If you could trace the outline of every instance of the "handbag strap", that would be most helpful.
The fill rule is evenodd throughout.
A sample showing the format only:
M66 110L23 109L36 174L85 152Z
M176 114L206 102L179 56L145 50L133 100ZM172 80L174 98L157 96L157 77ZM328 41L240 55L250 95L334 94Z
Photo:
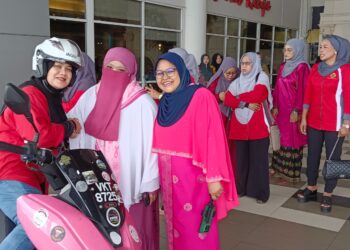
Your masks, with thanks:
M338 137L336 142L335 143L335 144L332 150L328 160L331 160L332 157L337 145L339 141L340 137Z

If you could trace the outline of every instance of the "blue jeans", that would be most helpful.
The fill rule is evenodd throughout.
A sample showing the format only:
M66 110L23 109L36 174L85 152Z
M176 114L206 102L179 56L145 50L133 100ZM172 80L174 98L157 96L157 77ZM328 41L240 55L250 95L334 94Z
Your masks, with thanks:
M33 187L24 183L17 181L0 180L0 208L3 212L11 221L15 223L15 228L11 232L0 244L0 250L30 250L34 249L34 245L31 243L17 217L16 202L17 198L23 195L28 194L40 194L40 191Z

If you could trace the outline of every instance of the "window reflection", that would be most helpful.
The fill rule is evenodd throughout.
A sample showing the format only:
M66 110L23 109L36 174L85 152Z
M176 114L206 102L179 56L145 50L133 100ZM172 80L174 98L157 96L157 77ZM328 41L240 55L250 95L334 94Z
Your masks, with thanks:
M297 32L298 31L294 30L289 29L287 32L287 40L294 38L296 38L297 34Z
M52 19L51 18L50 23L51 36L57 36L55 37L70 39L74 41L78 44L82 51L85 51L85 23L69 21L54 20Z
M150 4L146 3L145 8L145 25L148 26L153 27L157 27L173 29L180 29L180 17L181 17L180 13L180 9L177 9L158 5Z
M241 39L240 55L242 55L247 52L255 52L256 50L256 40L245 39Z
M140 49L140 43L141 29L137 28L109 25L99 24L95 24L95 63L97 71L98 79L101 74L101 71L104 57L109 48L116 47L123 47L127 48L133 52L139 60L141 52ZM137 64L140 65L140 59Z
M262 41L260 41L260 51L261 63L263 71L267 74L270 75L271 61L271 60L272 42Z
M260 38L262 39L271 40L272 40L273 28L272 26L261 24Z
M235 19L233 19L229 18L228 21L228 30L227 28L228 35L236 36L240 35L238 34L239 32L239 20Z
M280 68L281 63L283 63L284 59L283 51L284 45L284 43L275 43L274 46L274 55L273 70L273 74L277 74L278 72L279 66Z
M241 36L243 37L247 37L256 38L257 30L257 24L255 23L244 21L242 21L241 24Z
M121 23L136 24L141 24L141 2L132 0L94 0L94 11L95 19L98 20L108 21Z
M167 51L172 48L180 46L180 35L179 33L163 31L152 30L146 29L145 34L145 68L144 66L145 73L144 78L146 81L150 81L155 80L154 75L154 64L159 56Z
M85 16L85 0L49 0L49 7L50 15L57 16L73 17L78 18L84 18Z
M207 50L206 52L211 56L216 53L219 53L223 55L224 51L224 37L219 36L215 36L207 35L207 42L206 40L207 46Z
M284 42L285 40L285 30L284 28L276 27L275 28L275 41L279 41Z
M212 15L207 15L207 33L222 34L224 34L225 20L225 18L223 17Z
M238 44L238 39L236 38L229 38L227 41L227 51L226 55L234 58L235 59L237 58Z

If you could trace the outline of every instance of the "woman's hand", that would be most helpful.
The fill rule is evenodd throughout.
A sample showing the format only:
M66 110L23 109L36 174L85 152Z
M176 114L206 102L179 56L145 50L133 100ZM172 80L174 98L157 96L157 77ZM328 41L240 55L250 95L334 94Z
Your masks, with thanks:
M296 123L297 122L299 118L298 113L297 111L293 110L290 115L290 122L292 123Z
M219 98L223 103L225 100L225 96L226 92L220 92L219 94Z
M153 99L160 99L161 93L160 93L153 88L152 85L148 85L148 86L146 85L145 87L146 91L150 94Z
M222 186L220 182L210 182L209 181L208 186L209 193L212 199L215 200L219 198L223 191L223 190Z
M304 135L308 134L307 133L307 123L306 118L302 118L300 125L300 132Z
M273 108L271 112L273 117L276 118L278 114L278 109L277 108Z
M248 108L253 111L255 112L256 111L260 110L261 106L259 103L249 103Z

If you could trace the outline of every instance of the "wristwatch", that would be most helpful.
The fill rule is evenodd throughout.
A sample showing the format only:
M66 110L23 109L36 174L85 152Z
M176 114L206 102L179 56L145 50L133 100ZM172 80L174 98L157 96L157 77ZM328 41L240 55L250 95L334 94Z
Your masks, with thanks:
M342 124L342 128L343 127L347 129L349 129L350 127L350 125L348 124Z

